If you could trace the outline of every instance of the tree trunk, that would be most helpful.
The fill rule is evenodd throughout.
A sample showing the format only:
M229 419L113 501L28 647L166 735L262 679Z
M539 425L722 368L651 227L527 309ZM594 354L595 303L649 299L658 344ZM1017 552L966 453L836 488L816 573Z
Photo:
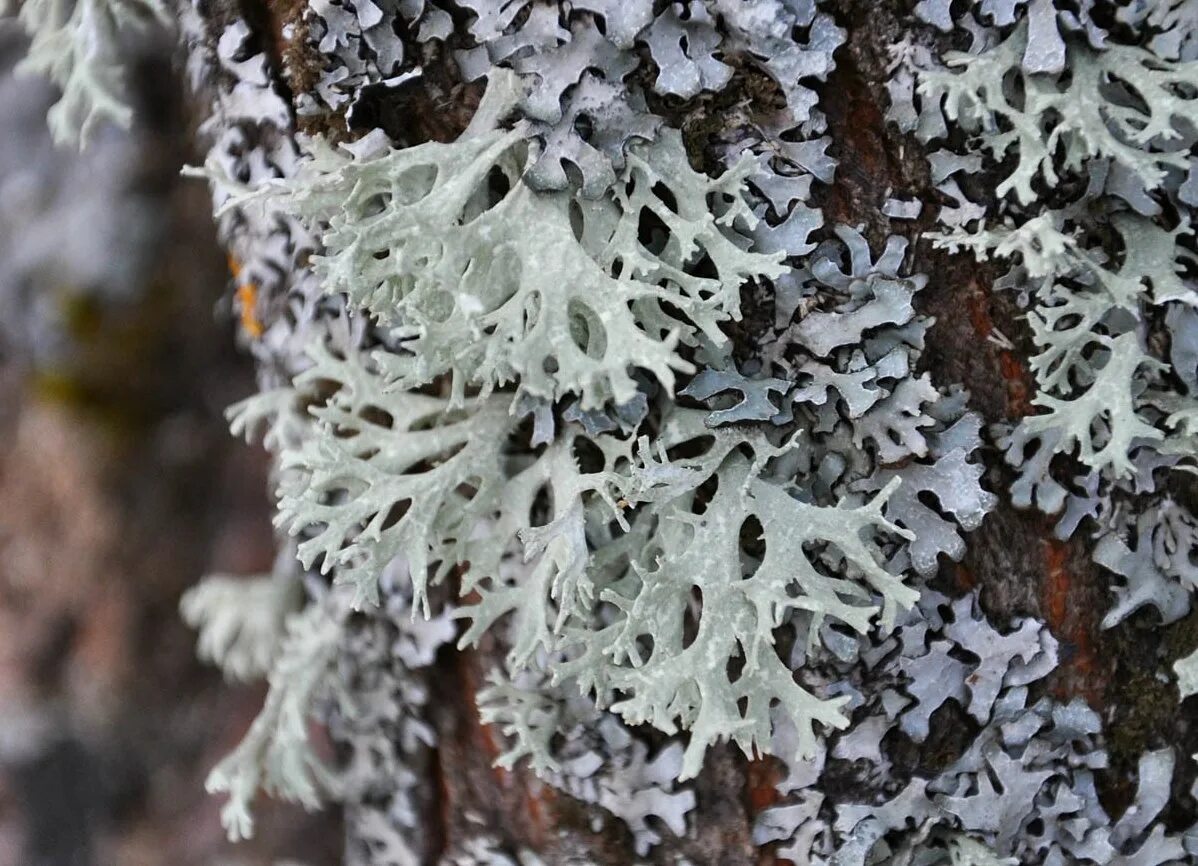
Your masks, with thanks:
M819 5L845 33L827 76L811 78L837 165L830 182L814 182L809 204L823 213L813 241L831 237L835 226L857 227L877 256L892 235L910 241L902 274L928 276L914 300L915 314L935 318L918 363L940 390L961 385L985 435L971 462L983 465L981 485L998 497L955 563L947 555L915 585L953 601L977 592L985 621L1004 635L1036 621L1058 642L1053 669L1029 680L1028 708L1043 697L1059 708L1078 700L1096 711L1104 729L1071 755L1105 753L1108 765L1095 770L1098 802L1109 817L1091 822L1107 837L1128 808L1146 798L1144 755L1172 748L1171 798L1158 817L1163 834L1181 834L1198 821L1191 789L1198 735L1172 682L1174 662L1198 648L1198 612L1165 624L1148 608L1104 629L1114 577L1094 561L1096 524L1086 523L1063 541L1054 530L1059 516L1013 506L1010 491L1018 476L999 445L1003 430L1036 413L1037 382L1030 359L1039 351L1016 292L995 289L1011 263L945 251L932 242L940 208L950 203L927 158L945 142L929 144L887 119L888 89L901 73L892 47L914 43L942 56L962 36L938 33L904 0L830 0ZM842 816L850 803L883 810L913 779L935 780L965 759L987 726L959 695L936 706L922 742L889 719L872 756L853 752L847 734L828 734L831 749L814 785L798 788L786 779L805 763L764 754L751 758L726 741L709 748L694 781L614 788L617 800L644 789L666 798L691 790L695 802L678 834L650 816L648 827L661 839L650 847L599 797L540 780L524 760L505 770L495 762L511 745L500 726L482 722L478 695L509 646L493 633L461 651L446 642L428 663L413 669L389 649L409 633L407 602L349 615L335 665L340 685L370 710L358 719L332 708L327 714L338 765L367 769L344 799L347 863L756 864L796 862L798 819L776 833L780 814L816 791L823 856L862 842L865 831ZM454 141L467 129L485 86L462 73L470 13L501 4L467 3L418 26L442 26L449 38L419 40L414 15L386 9L394 35L369 26L370 10L294 2L262 3L199 2L182 17L201 96L215 105L206 132L222 153L262 154L282 176L294 172L300 134L353 143L380 129L394 147ZM725 153L787 107L787 95L759 60L729 43L720 56L730 70L728 84L685 97L661 95L651 84L665 62L642 43L626 50L641 63L630 75L663 125L681 130L692 167L715 175L726 170ZM256 353L263 388L281 385L296 370L264 334L288 315L305 256L283 273L246 272L247 262L285 261L292 251L261 248L279 239L233 213L221 223L231 256L244 341ZM741 369L763 360L778 303L768 281L743 293L743 319L728 328ZM1181 862L1198 851L1149 860L1145 828L1123 832L1100 862ZM1029 848L1004 838L1006 823L983 830L947 817L943 826L1030 864ZM423 73L402 83L371 65L388 39L404 52L402 68ZM1160 489L1184 506L1195 507L1191 477L1178 471ZM348 70L340 101L321 89L355 51L363 68ZM631 728L652 757L668 747L667 733L642 725ZM1066 820L1039 799L1015 828ZM882 210L893 198L923 205L914 218L889 218ZM971 178L985 200L1003 175L998 164ZM976 672L968 682L995 675L994 693L1018 686L1004 668ZM463 565L433 595L446 602L469 573ZM871 718L871 698L851 707L849 732ZM935 818L912 830L923 842L942 841ZM908 842L882 818L885 836L896 853ZM1056 842L1057 862L1082 862L1075 850ZM1146 490L1125 500L1132 509L1154 508ZM953 657L972 668L978 655L964 649ZM963 151L968 136L955 130L948 141ZM572 19L598 34L594 17ZM348 49L337 42L342 33L354 34ZM868 692L871 673L861 673L860 688ZM382 709L375 701L402 692ZM938 796L968 798L963 789ZM609 6L594 0L579 9Z

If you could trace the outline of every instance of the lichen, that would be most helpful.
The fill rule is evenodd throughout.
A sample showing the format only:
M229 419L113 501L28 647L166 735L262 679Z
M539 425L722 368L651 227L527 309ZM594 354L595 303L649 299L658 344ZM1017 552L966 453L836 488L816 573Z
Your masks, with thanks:
M1176 711L1174 686L1157 675L1175 664L1182 696L1194 691L1192 641L1176 638L1159 670L1131 676L1109 725L1080 701L1045 697L1047 678L1071 647L1038 619L988 614L974 592L943 596L945 563L960 560L999 496L1057 515L1056 534L1093 536L1093 560L1113 576L1108 628L1132 616L1182 621L1198 583L1198 525L1179 489L1198 452L1198 296L1193 283L1195 24L1192 0L1104 8L1085 0L921 0L910 13L936 31L912 30L891 55L888 118L927 144L940 230L920 237L948 254L1002 260L1011 270L995 284L1025 306L1035 410L1003 429L987 429L962 385L940 379L919 244L827 221L819 205L839 166L819 93L848 34L816 0L493 2L310 3L267 41L229 8L179 6L193 81L209 84L211 149L204 164L222 237L232 255L242 343L258 364L260 392L229 410L232 430L267 446L285 555L270 576L209 578L183 601L204 655L235 678L267 677L268 699L243 743L211 774L232 836L248 835L258 788L312 807L331 797L345 804L359 861L428 859L412 767L435 745L428 686L437 655L473 648L492 667L476 698L483 721L496 727L502 767L526 765L550 786L627 825L636 856L692 832L709 748L730 740L748 756L777 755L784 774L753 835L796 862L823 864L1169 863L1198 855L1193 838L1161 820L1176 761L1159 728ZM86 134L102 115L126 117L114 100L116 8L28 1L21 15L35 37L32 57L66 86L55 132ZM536 864L540 856L499 842L505 828L485 827L444 852L446 864ZM1138 767L1135 808L1113 819L1096 795L1096 773ZM870 227L914 219L922 204L881 190ZM341 748L328 763L311 746L311 722L322 719ZM987 471L979 456L993 442L1015 475ZM98 37L80 22L99 8Z
M108 121L127 128L132 120L132 110L124 93L124 58L131 35L149 25L164 26L171 24L171 13L161 0L21 0L18 15L20 25L31 40L28 52L18 69L47 77L61 90L61 97L49 110L48 123L56 143L81 145L87 143L98 126ZM7 1L0 12L9 11Z

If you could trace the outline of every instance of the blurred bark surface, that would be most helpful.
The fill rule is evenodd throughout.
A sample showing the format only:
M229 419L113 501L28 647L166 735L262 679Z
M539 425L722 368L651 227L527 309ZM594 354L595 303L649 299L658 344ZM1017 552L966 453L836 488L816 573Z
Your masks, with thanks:
M100 295L87 285L53 286L53 297L29 300L25 286L4 285L5 302L51 302L65 337L48 353L15 335L10 314L0 367L0 593L0 866L267 866L294 858L316 866L338 862L336 815L308 816L293 807L265 805L257 839L237 847L226 841L218 817L219 803L203 791L206 771L239 740L261 705L263 688L232 686L195 658L195 636L178 615L179 595L208 571L253 572L270 568L274 555L265 456L228 436L222 408L253 389L252 365L235 350L230 315L217 307L229 278L214 235L206 189L178 175L185 161L197 161L193 130L181 107L182 85L165 55L149 54L140 70L142 90L128 183L152 228L142 280L117 296ZM37 127L12 129L11 140L45 142L43 104L27 115ZM6 73L0 87L36 90L39 82ZM71 244L62 225L49 224L57 244ZM26 118L8 113L14 127Z

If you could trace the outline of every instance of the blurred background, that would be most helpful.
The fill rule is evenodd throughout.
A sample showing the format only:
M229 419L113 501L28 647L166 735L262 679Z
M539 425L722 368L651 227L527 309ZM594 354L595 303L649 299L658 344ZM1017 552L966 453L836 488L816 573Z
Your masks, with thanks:
M83 154L53 148L44 118L55 94L45 82L12 72L25 47L17 33L0 28L0 375L0 866L150 866L241 866L337 863L340 840L336 814L308 815L294 807L263 802L255 840L234 846L225 841L218 820L219 801L205 794L202 783L209 768L238 741L262 703L262 687L231 685L194 659L194 636L177 615L180 594L206 572L246 574L268 570L274 557L264 454L228 435L222 408L253 390L252 364L237 348L238 326L227 306L228 269L214 238L206 184L179 177L183 164L203 162L178 77L167 55L145 45L135 73L137 125L131 131L103 130Z

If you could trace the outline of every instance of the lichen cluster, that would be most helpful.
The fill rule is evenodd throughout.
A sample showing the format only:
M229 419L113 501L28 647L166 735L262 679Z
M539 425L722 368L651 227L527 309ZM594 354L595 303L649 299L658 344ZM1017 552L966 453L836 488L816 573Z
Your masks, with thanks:
M1127 3L1101 19L1088 3L1068 12L1047 2L981 4L956 22L945 3L922 3L919 14L941 29L971 28L973 47L915 63L919 106L907 104L904 123L926 141L952 138L954 151L932 154L934 170L962 207L943 210L936 245L1006 262L1009 272L998 281L1024 305L1034 352L1027 363L1036 383L1035 410L1000 437L1006 460L1019 474L1011 489L1013 502L1058 516L1056 536L1092 535L1095 561L1118 577L1108 628L1150 604L1167 624L1187 614L1195 581L1195 519L1186 493L1198 454L1198 370L1193 352L1198 324L1192 209L1197 202L1193 145L1198 137L1198 53L1193 2ZM954 179L985 171L997 173L996 199L969 202ZM1192 657L1178 666L1182 675L1196 663Z
M988 430L962 386L925 371L936 333L904 238L867 242L863 227L828 224L816 202L837 175L820 94L846 36L832 4L807 0L340 2L312 0L284 32L283 77L310 85L286 90L244 20L220 20L217 40L203 3L179 11L193 78L212 99L206 175L232 256L247 344L259 364L261 392L229 410L235 433L260 437L274 457L282 554L274 574L250 582L211 577L183 602L204 653L235 677L267 676L271 695L244 743L212 773L231 835L248 835L257 789L312 805L329 796L345 803L359 862L408 864L423 855L415 768L434 744L427 677L438 653L474 647L493 667L476 696L482 719L503 734L502 766L527 765L549 785L625 824L641 858L669 834L686 837L707 750L724 741L783 762L774 806L759 814L754 840L801 864L1178 864L1198 855L1198 834L1162 823L1177 758L1170 748L1143 754L1134 806L1114 819L1099 800L1094 773L1108 765L1102 719L1081 701L1047 697L1044 682L1058 664L1058 639L1036 618L989 622L975 592L951 599L933 581L1002 498L1055 515L1057 536L1092 535L1094 561L1119 577L1107 626L1150 604L1167 623L1187 614L1198 579L1198 527L1184 491L1198 451L1198 295L1193 284L1198 7L1192 0L1106 4L1091 0L921 0L890 65L888 121L924 144L939 203L931 245L1003 264L996 284L1025 309L1032 412ZM444 136L380 121L377 105L451 87L473 115ZM900 742L928 748L954 724L973 734L966 747L914 775L888 757ZM539 863L481 833L443 863ZM344 759L326 766L308 741L308 716L326 719ZM922 202L889 199L878 219L919 219ZM1198 654L1177 663L1182 696L1198 690ZM725 97L726 122L703 118L699 160L691 121ZM982 475L986 447L1000 449L1012 476Z

